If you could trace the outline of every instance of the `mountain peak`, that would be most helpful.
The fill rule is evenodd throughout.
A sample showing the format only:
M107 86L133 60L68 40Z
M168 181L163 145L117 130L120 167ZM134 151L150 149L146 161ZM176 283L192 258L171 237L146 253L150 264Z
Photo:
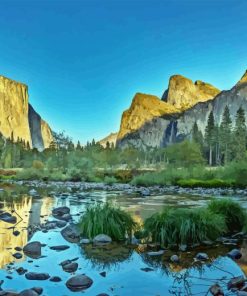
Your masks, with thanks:
M194 105L199 102L204 102L212 99L221 91L208 83L204 82L200 80L196 80L195 83L191 80L181 75L174 75L170 77L169 82L168 89L163 93L162 100L168 103L181 110L186 110Z
M247 69L244 74L238 82L237 85L244 84L242 83L247 83Z

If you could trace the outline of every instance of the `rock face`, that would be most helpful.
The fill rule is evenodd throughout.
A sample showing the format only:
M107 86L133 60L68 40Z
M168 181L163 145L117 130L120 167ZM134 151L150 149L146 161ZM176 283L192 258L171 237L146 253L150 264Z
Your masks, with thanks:
M198 80L193 83L193 81L180 75L173 75L170 79L168 88L162 96L162 100L174 106L180 110L185 110L193 106L197 103L207 101L215 97L220 91L220 90L209 84Z
M14 81L3 76L0 76L0 131L4 137L9 138L13 137L15 141L19 138L19 139L23 139L26 143L29 142L30 147L35 147L41 150L45 148L49 147L50 143L52 140L52 135L51 130L47 123L43 121L40 117L28 102L28 88L25 84Z
M120 130L117 142L117 146L122 148L131 146L141 149L160 147L164 147L172 143L178 142L191 137L191 133L194 123L197 122L199 128L204 135L209 113L213 111L216 123L220 124L223 113L226 105L229 107L232 120L234 123L236 112L241 105L247 115L247 71L239 82L230 90L220 92L212 86L198 81L194 84L189 80L180 76L174 76L170 79L169 88L164 94L162 100L165 100L167 105L173 107L173 112L170 108L168 112L163 111L159 116L158 112L153 116L154 112L153 109L157 111L157 104L154 108L151 106L142 113L143 105L139 106L136 104L134 99L130 108L123 113ZM133 116L139 123L137 129L131 129L132 121ZM192 107L187 108L190 98ZM163 102L156 98L156 101Z

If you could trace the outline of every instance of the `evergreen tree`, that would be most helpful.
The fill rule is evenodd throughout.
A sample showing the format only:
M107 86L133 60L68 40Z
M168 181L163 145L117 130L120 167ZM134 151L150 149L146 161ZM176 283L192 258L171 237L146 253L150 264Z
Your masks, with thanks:
M208 149L209 157L209 161L208 161L210 166L212 166L213 162L213 152L215 144L215 123L214 118L213 111L211 111L208 118L207 125L205 131L205 139L206 145Z
M202 150L203 142L203 137L202 133L199 129L196 121L195 120L192 130L192 140L199 145L199 146Z
M235 160L240 161L244 159L245 158L246 148L246 142L247 144L246 137L247 133L246 129L246 125L245 112L243 108L241 107L240 107L237 112L233 139L234 143L234 156Z
M220 147L222 151L224 159L224 163L225 165L229 162L230 158L231 151L232 133L232 122L230 114L230 111L227 105L226 104L222 117L222 121L221 121L219 133Z
M80 151L82 148L79 140L77 143L76 150Z

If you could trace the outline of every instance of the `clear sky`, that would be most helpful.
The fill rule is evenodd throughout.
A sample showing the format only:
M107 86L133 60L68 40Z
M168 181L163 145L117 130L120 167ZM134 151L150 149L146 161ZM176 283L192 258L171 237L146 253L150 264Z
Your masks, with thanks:
M133 96L137 91L161 96L167 86L169 75L182 74L194 80L199 79L209 82L221 89L230 89L247 69L247 0L151 0L113 1L103 0L76 1L70 0L34 0L30 1L16 0L0 0L0 74L25 83L29 86L30 101L34 107L55 131L64 130L75 140L79 139L84 143L92 138L99 139L119 128L122 111L130 105Z

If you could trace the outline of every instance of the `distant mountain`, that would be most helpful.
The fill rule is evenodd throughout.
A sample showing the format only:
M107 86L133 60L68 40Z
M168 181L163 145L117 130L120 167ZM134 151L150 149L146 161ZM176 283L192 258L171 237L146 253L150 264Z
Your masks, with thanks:
M180 75L175 75L170 78L168 89L164 93L161 99L152 95L136 94L129 109L123 112L120 129L117 140L117 147L128 147L130 146L142 149L157 147L163 147L172 143L178 142L191 136L191 132L194 122L197 122L200 130L204 133L209 113L213 110L216 123L220 123L223 112L227 104L230 109L233 122L237 109L241 106L244 108L247 116L247 71L237 84L230 90L221 92L213 86L207 83L200 81L194 83L190 80Z
M104 147L106 147L107 143L108 141L111 146L113 144L115 148L118 133L112 133L110 134L98 142Z
M10 79L0 75L0 131L4 137L9 138L13 137L14 140L21 139L29 143L30 147L34 147L40 150L49 147L49 146L53 139L51 130L49 126L40 116L33 108L29 103L28 91L28 87L24 84Z

